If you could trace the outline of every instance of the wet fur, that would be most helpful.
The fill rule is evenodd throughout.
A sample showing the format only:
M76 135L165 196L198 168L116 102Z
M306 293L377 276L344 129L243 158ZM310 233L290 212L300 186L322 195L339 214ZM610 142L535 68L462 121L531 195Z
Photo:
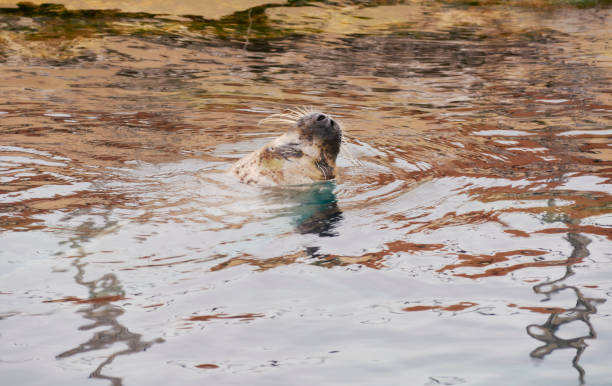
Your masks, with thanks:
M289 131L240 160L231 168L230 172L238 177L242 183L269 186L284 184L302 184L331 179L335 178L335 163L342 140L341 128L330 116L311 109L302 108L282 114L276 114L264 119L261 123L270 122L287 123L291 125Z

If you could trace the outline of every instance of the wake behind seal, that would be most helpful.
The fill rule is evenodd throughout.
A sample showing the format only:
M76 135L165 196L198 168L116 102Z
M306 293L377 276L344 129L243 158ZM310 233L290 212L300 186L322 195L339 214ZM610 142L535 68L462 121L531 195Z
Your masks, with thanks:
M339 152L342 139L342 132L339 124L330 116L321 112L307 109L300 109L284 114L276 114L263 120L263 122L281 122L290 124L289 131L236 162L229 172L238 177L242 183L264 186L287 185L296 185L328 180L335 178L336 159Z

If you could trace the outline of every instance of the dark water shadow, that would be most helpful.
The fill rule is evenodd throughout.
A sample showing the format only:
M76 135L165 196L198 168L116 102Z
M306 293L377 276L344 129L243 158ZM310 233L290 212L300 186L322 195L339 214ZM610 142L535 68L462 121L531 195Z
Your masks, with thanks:
M279 187L271 188L266 191L266 197L267 201L286 205L281 214L292 217L292 223L296 231L301 234L315 234L321 237L331 237L338 236L337 227L343 218L342 212L338 206L337 198L334 192L336 185L334 181L325 181L311 184L283 187Z
M141 334L132 332L118 320L125 312L123 308L112 303L126 298L120 281L114 273L107 273L94 280L85 280L87 264L86 260L85 243L95 237L108 232L115 227L114 222L100 228L93 227L91 223L83 223L77 231L78 235L70 240L72 245L80 254L74 258L72 265L76 268L75 283L88 289L88 299L68 298L62 300L87 305L76 311L91 323L80 326L78 330L85 331L91 330L95 331L88 340L71 349L65 351L55 356L58 360L85 353L101 350L106 350L118 343L128 347L114 352L107 356L88 377L107 380L114 386L123 386L123 378L104 374L104 367L112 363L118 356L134 354L145 351L154 344L165 342L161 337L150 341L143 340Z
M582 355L588 346L585 340L598 337L590 319L591 315L597 312L596 304L604 303L606 299L588 298L575 286L566 284L563 282L574 275L573 266L591 254L587 248L592 239L578 233L567 233L567 239L574 249L568 258L565 272L563 276L555 280L550 280L533 286L534 293L545 295L544 301L548 301L554 296L564 291L571 291L576 297L576 303L573 307L557 312L551 313L545 323L528 325L526 329L528 336L545 343L533 350L530 354L531 358L542 359L553 352L560 349L572 349L577 351L572 360L572 365L578 372L580 385L584 384L586 372L579 362ZM588 334L567 339L562 338L556 335L561 327L572 322L583 322L588 330Z

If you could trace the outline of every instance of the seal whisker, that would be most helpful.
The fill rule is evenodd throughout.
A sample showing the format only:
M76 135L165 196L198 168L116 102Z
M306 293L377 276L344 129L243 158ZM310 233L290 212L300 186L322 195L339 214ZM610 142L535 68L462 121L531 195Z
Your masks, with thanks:
M326 172L322 166L317 162L318 163L315 163L316 166L321 172L324 180L327 179L327 175Z
M291 114L295 116L296 120L298 120L304 116L307 115L300 107L297 107L297 108L289 110Z
M296 107L293 107L295 108L288 110L296 114L298 120L304 116L308 115L317 111L313 106L300 106Z
M296 118L297 117L293 114L289 113L281 113L277 114L274 114L269 117L284 118L292 120L295 120Z
M277 117L268 117L259 121L258 124L259 125L266 123L276 123L291 124L289 125L295 124L295 120Z
M310 105L304 107L305 115L313 113L318 111L314 106Z
M264 118L258 122L258 126L259 125L270 122L275 123L283 123L294 124L299 118L298 114L294 112L287 113L280 113L272 114L265 118Z

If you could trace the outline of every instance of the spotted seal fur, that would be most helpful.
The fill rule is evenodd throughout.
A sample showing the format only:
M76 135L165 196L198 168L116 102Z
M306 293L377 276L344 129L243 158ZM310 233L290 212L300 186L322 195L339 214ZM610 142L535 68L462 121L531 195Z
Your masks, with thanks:
M266 186L303 184L318 181L329 180L335 178L335 164L342 140L342 131L337 121L327 114L310 109L299 109L286 114L275 114L263 120L265 122L275 122L290 123L289 131L236 162L229 172L238 177L242 183Z

